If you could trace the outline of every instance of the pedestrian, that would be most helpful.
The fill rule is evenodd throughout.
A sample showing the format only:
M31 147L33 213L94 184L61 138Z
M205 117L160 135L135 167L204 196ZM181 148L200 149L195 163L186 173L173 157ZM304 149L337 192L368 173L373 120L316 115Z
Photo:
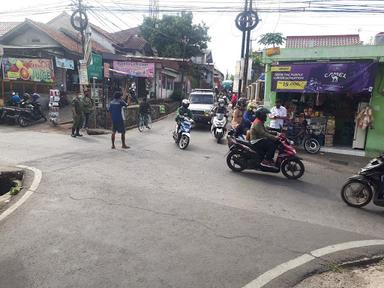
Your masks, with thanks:
M83 104L84 118L85 118L83 127L84 129L88 129L89 127L89 121L90 115L92 112L94 108L94 103L90 96L89 92L87 92L86 91L85 96L83 99Z
M121 133L122 148L125 149L131 148L125 144L125 126L123 116L123 108L127 106L127 104L124 100L120 99L122 98L122 94L119 92L115 92L114 97L114 99L110 102L109 109L111 115L112 123L112 134L111 138L112 144L112 149L115 149L115 138L116 132Z
M71 136L74 137L80 137L84 135L80 134L80 130L82 127L84 119L83 114L83 105L82 101L80 97L82 93L77 93L75 97L73 99L71 103L72 105L73 121L72 132Z
M281 102L280 100L276 100L275 105L271 110L271 114L270 112L269 117L271 119L269 127L269 130L275 131L280 133L282 131L284 124L284 120L288 119L287 118L287 110L283 105L282 107Z

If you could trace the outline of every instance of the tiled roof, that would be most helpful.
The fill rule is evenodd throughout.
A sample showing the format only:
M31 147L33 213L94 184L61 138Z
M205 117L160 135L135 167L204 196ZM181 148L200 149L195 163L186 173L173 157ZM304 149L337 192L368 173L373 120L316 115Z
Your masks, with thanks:
M140 27L136 27L124 30L113 33L110 34L116 43L123 48L133 50L140 50L144 49L147 44L148 46L148 43L143 37L139 36L140 31Z
M286 48L302 48L321 47L344 46L352 46L361 44L359 34L352 34L350 35L331 35L309 36L287 36L286 43Z
M0 22L0 36L4 35L6 33L21 23L22 22Z
M82 53L82 51L81 44L67 36L63 33L56 30L52 28L48 25L43 23L37 22L30 20L26 20L43 32L45 33L58 43L68 50L74 52L78 54Z

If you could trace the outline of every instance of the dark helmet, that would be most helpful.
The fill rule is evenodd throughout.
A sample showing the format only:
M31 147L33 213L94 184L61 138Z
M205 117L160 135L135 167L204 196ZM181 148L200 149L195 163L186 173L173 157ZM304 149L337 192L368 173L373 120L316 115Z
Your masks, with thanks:
M264 107L260 107L256 110L255 115L255 117L260 120L264 122L267 120L267 115L271 113L270 110Z
M240 98L237 103L237 106L240 108L245 109L247 104L247 99L243 98Z
M221 98L218 100L218 106L220 107L224 107L225 105L225 100Z
M187 99L183 99L182 101L182 105L184 108L188 108L190 104L190 101Z

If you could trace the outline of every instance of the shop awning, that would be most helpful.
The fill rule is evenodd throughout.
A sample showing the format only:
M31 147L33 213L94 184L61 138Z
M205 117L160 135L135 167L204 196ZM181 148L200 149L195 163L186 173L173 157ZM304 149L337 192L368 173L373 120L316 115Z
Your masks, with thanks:
M321 93L351 93L355 94L362 93L370 93L373 89L375 76L377 71L378 63L373 61L357 61L353 62L301 63L272 65L271 69L272 73L272 91L281 92Z

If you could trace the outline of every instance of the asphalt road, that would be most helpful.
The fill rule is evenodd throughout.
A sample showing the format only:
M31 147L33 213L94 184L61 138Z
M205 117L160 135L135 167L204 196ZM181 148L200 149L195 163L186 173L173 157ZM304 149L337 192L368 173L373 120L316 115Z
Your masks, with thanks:
M136 129L126 133L130 150L110 150L109 135L89 136L73 139L68 135L33 131L10 127L0 127L0 163L29 165L43 170L43 177L39 189L13 214L0 223L0 287L24 288L31 287L180 287L184 288L227 287L242 287L267 270L309 251L329 245L354 240L384 238L383 210L372 206L359 210L346 207L339 198L339 189L348 174L332 167L306 162L306 175L299 181L290 181L280 175L251 172L233 173L225 164L226 145L218 145L208 131L203 129L193 129L191 144L186 152L179 150L170 136L174 125L171 117L155 124L152 130L141 134Z

